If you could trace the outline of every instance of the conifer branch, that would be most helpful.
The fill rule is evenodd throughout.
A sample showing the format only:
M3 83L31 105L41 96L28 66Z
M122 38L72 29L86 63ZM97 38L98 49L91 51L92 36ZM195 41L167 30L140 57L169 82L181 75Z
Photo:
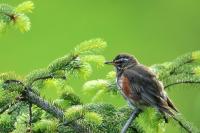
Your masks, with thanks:
M164 87L166 89L175 85L184 84L200 84L200 81L179 81L177 82L176 82L169 84Z
M12 108L8 110L7 111L6 113L10 115L14 112L20 107L24 104L23 101L20 101L16 103L12 106Z
M29 102L36 105L42 109L46 111L54 116L60 120L63 121L64 117L64 114L62 110L56 107L43 99L39 96L38 96L34 93L30 91L26 90L28 91L24 91L24 93L23 93L28 102Z
M179 124L179 125L189 133L193 133L193 132L190 126L175 118L174 118Z
M122 131L123 132L155 132L159 130L162 133L165 128L163 122L163 117L154 110L152 109L147 109L138 115L132 114L130 118L131 110L130 108L117 108L112 105L104 104L82 104L81 99L74 92L69 89L65 88L66 86L62 84L63 81L72 76L77 76L82 75L86 77L91 74L92 69L90 63L95 63L99 66L104 63L104 58L100 55L96 55L96 52L105 47L106 43L100 39L92 39L94 40L84 42L73 50L69 54L54 61L46 68L44 69L37 70L27 75L24 79L20 80L11 74L4 74L0 75L0 91L2 91L1 95L12 92L16 95L10 95L9 104L17 97L21 96L24 98L19 100L27 104L36 105L37 109L33 107L29 106L29 111L26 104L27 109L19 109L21 113L16 114L21 118L16 121L16 119L11 123L16 123L15 132L20 131L20 128L29 129L27 126L34 132L44 131L75 132L106 132L113 133ZM189 84L194 82L199 83L199 68L198 70L199 62L195 63L200 57L197 51L180 58L178 58L174 61L162 64L152 66L151 69L157 74L159 79L164 82L165 88L178 84ZM114 92L114 95L118 93L115 81L115 72L110 72L105 79L89 81L84 85L83 90L89 92L92 90L96 90L98 94L93 97L97 98L106 93ZM49 81L56 82L58 87L62 88L62 92L56 100L52 102L46 100L42 96L41 98L39 89L43 88ZM3 116L8 114L15 116L15 109L10 114L6 112L0 115L0 131L9 131L1 124L6 123ZM187 130L190 131L183 121L180 125ZM3 105L7 106L6 99L1 100ZM193 59L189 63L182 63L189 59ZM12 126L9 130L15 130ZM134 124L131 122L134 117ZM127 123L123 126L122 128L122 123ZM1 111L4 107L0 107ZM21 114L25 114L24 116L20 116ZM20 107L20 105L14 104ZM28 117L30 121L27 121ZM29 122L29 125L25 124ZM126 122L129 117L130 119ZM51 125L51 127L47 126Z
M24 88L26 89L22 92L23 96L23 100L27 100L28 103L29 101L29 122L30 130L33 130L31 129L32 123L32 104L34 104L42 109L56 117L56 118L60 120L60 122L64 122L66 124L64 124L65 126L69 124L72 125L73 128L78 132L85 130L85 129L78 124L76 122L72 121L68 123L68 121L65 117L64 112L55 105L52 104L47 101L46 101L39 96L30 90L33 90L30 88L31 89ZM24 85L21 81L15 80L7 80L3 83L9 84L10 83L14 83L12 82L23 85L24 87ZM2 112L6 110L10 107L10 105L5 107L8 107L4 110Z
M32 132L32 103L29 103L29 124L30 132Z
M30 30L31 24L29 17L25 14L27 13L31 13L34 8L34 6L33 2L29 1L27 1L20 4L16 7L11 6L6 4L0 4L0 32L2 32L6 30L6 28L10 26L10 25L17 28L22 32L26 32Z
M86 117L89 121L89 117L93 117L98 122L100 119L98 115L94 114L90 114L87 112L85 117L81 116L76 119L72 120L68 120L68 119L65 115L66 112L58 105L54 103L50 103L40 96L38 92L34 88L39 84L34 84L38 81L42 82L46 80L52 80L59 79L66 80L66 75L75 74L81 74L85 77L90 73L91 69L89 62L95 62L103 65L104 59L102 56L90 55L87 54L93 54L106 46L105 42L100 39L94 39L89 41L86 41L76 48L70 54L59 59L50 64L48 68L35 71L26 76L25 80L23 82L14 78L8 74L0 76L0 78L3 82L2 83L2 89L9 91L16 91L16 87L18 86L22 87L18 91L18 93L22 94L23 100L29 103L29 126L28 131L32 130L32 126L33 118L32 104L33 104L50 114L56 118L61 122L59 123L64 123L63 125L71 128L77 132L81 132L88 131L88 128L81 123L78 122L82 119L86 122ZM73 105L80 104L80 98L73 94L74 93L63 92L61 96L62 100L71 101L70 104ZM35 127L33 130L36 130ZM1 88L1 81L0 86ZM43 122L40 123L43 124Z
M54 81L61 82L72 76L80 76L87 78L92 72L91 63L96 63L98 67L102 67L105 60L104 56L97 54L106 47L106 42L101 39L91 39L93 40L85 41L79 45L67 55L56 60L49 64L47 68L35 71L26 76L24 79L20 80L14 75L10 74L0 74L0 132L7 133L11 132L15 133L31 131L36 132L92 132L96 132L100 133L107 132L111 133L122 132L122 133L129 132L159 132L163 133L165 128L163 122L163 116L152 108L148 108L142 112L136 108L130 117L131 109L126 107L118 108L108 104L82 104L81 99L73 92L64 89L63 85L59 84L58 86L64 90L60 96L55 101L51 102L40 96L40 91L36 89L42 89L47 83L44 81ZM170 62L151 66L150 68L156 73L159 79L164 83L165 89L178 84L200 84L200 51L190 53L186 54ZM0 32L4 31L10 26L15 27L22 32L30 31L31 23L27 13L31 13L34 8L34 4L30 1L26 1L15 7L5 4L0 4ZM83 90L89 92L92 90L96 90L96 95L90 100L94 101L99 97L106 93L114 92L114 95L118 93L116 84L115 83L115 72L110 72L105 79L89 81L84 85ZM196 131L189 124L179 117L173 117L186 131L191 132ZM122 123L126 123L126 124L122 127ZM134 119L134 125L132 122Z
M30 83L29 83L31 87L36 81L43 80L51 79L55 78L54 76L50 75L49 76L39 77L35 79ZM60 78L61 79L66 80L66 76L62 76L60 77L56 77L56 78Z
M127 130L133 121L138 115L140 112L141 114L141 110L137 108L133 110L132 114L131 114L129 119L127 121L123 128L122 127L121 133L126 133L127 131Z
M9 102L7 105L6 105L2 107L1 106L0 113L1 114L2 114L10 108L12 108L10 107L15 105L20 101L15 100L15 101L10 104Z
M189 133L199 133L200 132L199 129L198 129L195 127L189 122L184 119L183 116L179 115L177 115L172 118L176 121L177 121L180 126L181 127L186 131Z

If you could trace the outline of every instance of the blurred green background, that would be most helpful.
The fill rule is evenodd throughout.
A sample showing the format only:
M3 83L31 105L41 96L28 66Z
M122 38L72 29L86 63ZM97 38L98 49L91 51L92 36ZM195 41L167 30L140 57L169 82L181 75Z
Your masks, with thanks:
M142 64L149 65L160 63L171 60L184 53L200 49L200 0L169 0L165 1L157 0L103 0L99 1L95 0L32 0L35 4L34 12L30 16L32 23L31 31L23 34L18 31L10 30L5 34L0 36L0 73L10 71L15 71L16 73L24 76L32 70L45 67L53 60L68 53L74 46L82 41L98 37L102 38L108 42L108 47L103 53L107 59L111 59L117 54L121 52L127 52L135 55ZM186 118L200 128L200 87L195 86L180 86L171 88L168 92L175 104ZM82 94L81 87L85 80L71 79L68 83L75 89L85 102L89 102L90 96L86 97ZM119 106L127 105L122 98L108 95L104 97L104 102L109 102ZM104 78L106 73L114 68L111 67L105 67L101 69L94 69L93 76L89 79ZM25 0L0 0L0 3L7 3L15 6ZM177 127L170 125L166 132L180 132ZM51 89L46 95L53 96L55 90Z

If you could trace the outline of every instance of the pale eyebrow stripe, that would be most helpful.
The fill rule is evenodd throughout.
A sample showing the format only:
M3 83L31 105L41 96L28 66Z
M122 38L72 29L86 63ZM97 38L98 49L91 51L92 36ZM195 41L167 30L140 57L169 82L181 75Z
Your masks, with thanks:
M126 58L122 58L117 60L116 61L116 62L121 61L126 61L130 60Z

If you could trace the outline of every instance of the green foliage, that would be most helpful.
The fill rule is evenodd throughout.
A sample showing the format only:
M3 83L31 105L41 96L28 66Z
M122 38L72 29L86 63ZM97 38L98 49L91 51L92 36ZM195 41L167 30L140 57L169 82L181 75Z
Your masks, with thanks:
M13 133L20 133L18 132L22 133L26 133L28 130L28 125L27 127L28 123L27 125L28 121L28 116L29 118L28 114L25 114L23 113L18 116L17 117L15 124L14 123L15 129L14 128Z
M12 123L11 116L7 114L2 114L4 115L0 115L0 132L2 133L6 133L10 132L13 127Z
M73 121L74 119L78 119L83 117L85 113L85 108L84 110L83 106L79 105L75 106L73 106L66 110L65 112L65 116L69 121Z
M57 129L58 124L56 120L51 120L43 119L34 124L33 131L35 133L54 133L58 130Z
M73 105L76 105L81 104L80 98L75 94L71 92L66 91L62 93L61 98L66 101L66 99L71 106Z
M116 94L118 93L117 89L118 91L115 81L115 77L116 73L113 71L112 71L107 74L106 79L101 79L88 81L83 85L83 89L84 93L89 94L89 93L93 93L94 95L92 99L91 98L91 102L94 102L99 100L102 96L103 95L107 92L110 92Z
M11 125L15 128L9 129L14 133L22 132L26 132L31 129L28 123L29 119L28 110L26 109L20 108L13 106L12 109L10 105L13 103L17 106L22 106L20 104L15 103L20 96L24 97L25 92L30 91L33 93L33 96L40 96L41 88L46 88L59 89L58 98L53 101L49 101L49 103L45 102L44 98L38 98L34 99L39 104L39 107L43 106L44 109L49 109L45 106L54 107L51 111L46 112L32 106L32 112L33 132L54 132L57 130L62 130L61 126L57 127L58 121L52 121L55 115L50 114L46 113L48 112L52 113L52 111L61 109L59 111L65 110L65 116L67 119L67 121L72 121L77 119L79 125L84 127L84 124L93 127L100 124L102 120L99 114L93 112L87 111L83 108L80 98L76 95L71 87L65 84L64 80L68 79L71 76L69 75L76 76L88 77L92 71L92 66L88 63L96 63L98 67L102 66L103 62L105 61L104 57L100 55L96 55L96 52L100 52L107 45L104 41L100 39L93 39L80 44L69 54L57 60L52 63L46 68L37 70L32 72L23 78L23 79L19 77L12 73L5 73L0 75L0 85L1 97L0 99L1 107L9 105L8 107L9 111L10 109L14 111L19 109L21 113L15 114L16 119ZM23 12L28 11L29 8L25 9L22 4L17 8L18 12ZM27 98L26 94L24 98ZM61 122L63 120L59 118ZM7 108L4 109L7 110Z
M181 121L185 128L186 128L193 133L199 133L200 131L200 130L195 127L192 123L186 120L183 116L179 114L180 115L176 115L175 118L176 119L179 121Z
M196 76L198 76L198 72L195 70L199 70L197 69L200 65L200 51L196 51L194 52L188 53L184 55L179 57L171 62L167 62L159 65L154 65L151 67L154 72L156 72L160 80L163 81L167 86L168 82L165 80L170 80L171 76L173 79L173 76L177 76L177 79L182 79L183 76L192 78ZM191 81L197 81L199 80L191 79Z
M117 125L120 120L120 119L117 118L116 114L115 114L117 110L116 110L114 106L107 104L89 104L88 106L87 104L85 108L90 111L94 112L101 115L102 119L102 124L99 126L95 128L97 128L102 132L108 132L110 133L119 132L118 126Z
M8 92L10 91L0 89L0 107L2 107L10 103L16 99L16 98L19 94L16 92Z
M100 55L87 55L83 57L82 56L82 60L86 62L93 62L97 64L97 67L102 67L105 61L105 60L104 56Z
M31 72L23 79L12 73L5 73L0 75L0 111L3 112L0 116L0 131L16 133L24 133L32 130L32 132L37 133L49 132L52 133L58 132L62 133L75 132L95 132L102 133L106 132L113 133L119 132L122 128L132 112L132 108L126 107L118 108L110 104L102 104L98 103L92 104L84 104L81 99L72 88L64 81L72 77L80 77L87 78L92 72L92 65L93 63L97 64L97 68L102 67L105 59L102 55L97 55L106 47L106 43L100 39L94 39L84 42L79 45L67 55L52 62L48 67ZM162 80L165 86L170 86L174 84L185 82L199 83L200 71L200 61L199 63L200 56L199 52L193 52L180 57L173 61L161 64L151 66L152 71L156 73L159 79ZM127 132L134 133L132 132L164 133L166 126L161 115L155 109L147 108L144 112L140 114L130 126ZM112 71L107 74L105 79L94 80L86 82L83 86L83 91L87 94L93 93L94 95L90 102L95 102L102 98L105 93L118 94L118 90L115 81L116 73ZM41 95L50 89L54 89L54 97L49 96L46 101ZM30 12L31 3L24 3L27 4L27 8L23 8L23 4L17 8L18 12ZM36 104L31 107L32 111L32 117L31 126L29 123L30 116L28 107L31 103ZM19 100L21 96L23 100Z
M28 17L24 14L21 14L17 15L17 16L14 22L14 23L16 27L17 28L22 32L26 32L30 30L31 26L31 23L29 17Z
M9 105L10 104L11 104L16 101L16 98L20 96L20 94L24 89L24 87L18 82L7 82L5 81L10 81L14 79L17 79L17 76L15 74L11 73L4 73L0 75L0 107L1 107L0 110L0 111L4 109L2 108L4 107Z
M123 125L128 118L131 112L131 109L126 107L124 108L117 109L117 108L110 104L89 104L84 107L89 111L94 112L100 115L102 117L98 118L102 121L100 125L96 126L95 125L91 126L88 125L88 127L93 129L95 131L102 133L106 132L113 133L120 132L121 129ZM129 132L134 132L133 127L134 129L134 125L131 125Z
M80 76L86 78L91 74L92 70L92 68L89 62L93 62L97 64L99 66L97 67L102 66L102 65L105 60L103 56L99 55L91 55L98 51L101 51L104 47L105 49L106 44L103 40L99 39L95 39L87 41L86 41L77 46L71 53L52 62L47 68L34 71L29 74L25 77L25 85L29 87L36 86L40 88L49 82L44 83L43 81L45 81L49 79L53 80L57 79L61 79L65 80L65 79L70 77L70 75L76 76Z
M44 77L49 77L50 75L49 76L49 71L45 69L38 69L40 70L36 70L27 75L25 78L26 79L25 82L27 86L31 86L37 79Z
M1 32L5 31L7 27L13 26L20 30L22 32L26 32L30 30L31 24L29 17L24 13L31 13L34 7L34 6L33 2L29 1L27 1L20 4L16 7L13 7L9 5L5 4L0 4L0 32Z
M98 103L94 104L86 104L82 103L82 100L65 81L73 76L74 77L79 77L88 78L92 73L92 67L95 63L98 69L103 66L105 60L104 56L98 54L107 46L105 41L101 39L93 39L83 42L66 55L50 63L48 67L34 71L22 78L19 77L12 73L4 73L0 75L0 132L5 133L24 133L28 132L39 133L54 133L58 132L63 133L74 132L115 133L120 131L132 112L132 109L128 107L124 107L118 108L110 104L102 104ZM157 75L159 79L163 82L166 88L176 84L185 83L200 83L200 51L196 51L182 56L173 61L155 65L150 67ZM30 1L26 1L15 7L5 4L0 4L0 32L6 31L7 28L11 27L15 27L22 32L26 32L30 30L31 24L29 17L25 14L31 13L34 8L34 4ZM161 115L154 108L146 108L135 120L130 126L127 132L160 133L165 132L166 125ZM118 94L118 90L115 81L116 73L112 71L107 74L105 79L94 80L86 82L83 87L83 91L88 94L93 93L94 95L90 102L98 101L106 93ZM186 128L190 129L195 132L199 131L196 129L181 117L177 116L175 119L182 121ZM55 98L50 96L46 99L40 95L46 92L49 88L54 89L55 94Z
M87 107L80 105L76 105L78 106L73 106L69 108L65 111L65 116L69 122L70 121L78 120L80 124L84 124L81 126L84 126L84 128L86 124L88 129L92 127L93 127L92 130L95 129L93 128L102 124L102 121L103 119L100 114L94 112L90 112L93 110L87 110Z
M0 74L0 80L3 81L15 79L17 80L21 80L21 78L14 73L12 72L7 72L9 73L4 73Z
M102 118L99 114L92 112L87 112L84 117L85 121L87 121L88 123L97 124L95 125L100 125L102 122Z
M31 13L34 8L34 6L33 2L29 1L25 1L27 2L24 2L20 4L15 8L15 12L18 13Z
M92 70L92 68L90 64L88 63L93 62L94 62L99 65L97 66L103 66L98 64L102 64L105 60L102 55L92 55L95 53L100 51L106 47L106 42L105 42L101 39L91 39L93 40L86 41L77 46L70 54L56 60L50 64L48 68L50 72L54 72L61 71L61 70L66 72L66 75L81 76L85 78L86 78L91 74Z
M166 126L164 119L163 120L161 114L159 114L155 109L151 108L148 108L136 118L135 123L137 127L141 132L148 133L164 133L165 131L165 127L166 129L165 124Z
M87 55L95 54L99 52L104 49L107 45L106 42L101 39L93 39L91 40L82 42L79 46L76 47L72 53L74 53L74 55L86 54Z

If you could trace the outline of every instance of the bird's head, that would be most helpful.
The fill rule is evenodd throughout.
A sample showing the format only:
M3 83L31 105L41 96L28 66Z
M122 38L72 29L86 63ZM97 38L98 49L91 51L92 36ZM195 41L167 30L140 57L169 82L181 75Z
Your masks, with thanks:
M113 60L114 61L108 61L104 63L106 64L110 64L115 66L117 70L122 70L126 68L131 67L138 64L139 63L136 58L129 54L120 54L116 56Z

